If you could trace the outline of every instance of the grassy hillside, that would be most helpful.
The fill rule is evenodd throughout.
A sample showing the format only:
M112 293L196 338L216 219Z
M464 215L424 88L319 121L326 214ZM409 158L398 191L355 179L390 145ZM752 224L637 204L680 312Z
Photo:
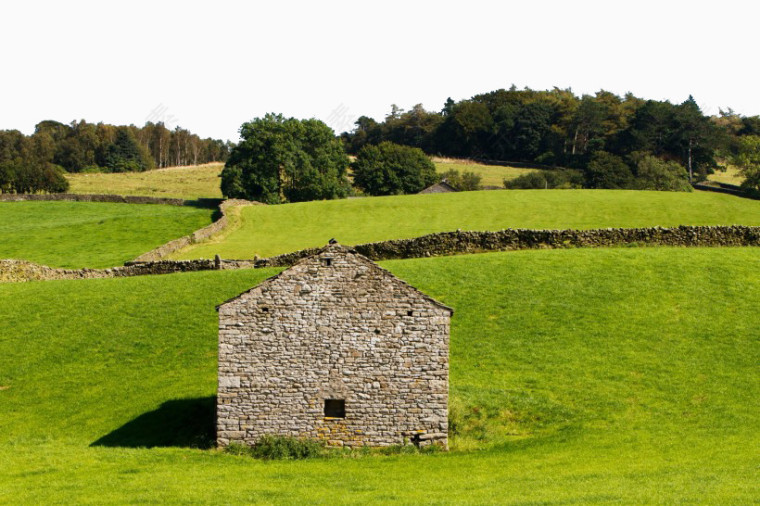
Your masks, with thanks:
M494 186L503 187L503 181L512 179L530 172L535 172L537 169L527 169L521 168L489 165L485 165L467 160L434 157L433 159L438 173L443 173L452 169L461 172L472 172L481 176L481 184L485 186Z
M760 262L755 249L687 249L648 248L519 252L386 262L384 266L457 310L452 322L451 375L452 452L434 455L267 462L186 447L205 443L212 429L216 371L216 305L276 271L224 271L122 279L0 284L0 407L0 502L121 502L218 503L291 502L584 503L593 502L747 504L759 497L760 437L758 307L760 300Z
M61 202L2 202L0 206L0 258L23 259L52 266L77 268L84 267L99 268L116 266L164 243L187 234L210 223L212 210L198 208L158 205L139 205L112 203Z
M220 181L219 175L224 165L219 163L198 166L174 167L143 172L113 173L95 173L67 174L66 176L70 183L70 192L80 194L112 194L191 199L204 198L221 198Z
M745 178L738 169L734 166L729 165L725 171L717 171L713 174L707 176L707 180L737 185L741 185Z
M760 202L708 192L683 193L603 190L514 190L453 193L449 194L415 195L301 203L273 206L256 206L242 209L242 226L225 235L178 253L177 258L209 258L218 253L225 258L251 258L255 255L268 256L321 245L333 237L345 244L356 244L382 240L414 237L434 232L457 230L498 230L508 228L535 228L539 229L620 227L735 224L760 225Z
M174 167L143 172L67 174L72 193L134 195L191 199L204 198L222 198L219 176L224 164L217 163L197 166ZM504 179L512 179L534 169L520 169L511 167L491 166L462 160L446 159L436 159L435 164L439 174L453 169L473 172L482 176L482 184L489 185L502 186Z

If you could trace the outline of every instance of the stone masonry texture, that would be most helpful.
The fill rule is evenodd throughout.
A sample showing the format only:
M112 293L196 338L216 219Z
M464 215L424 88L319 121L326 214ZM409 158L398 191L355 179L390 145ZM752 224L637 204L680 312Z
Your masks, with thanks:
M407 443L447 445L448 419L449 323L453 310L428 297L363 256L336 244L331 244L274 277L219 306L219 369L217 405L217 442L222 447L234 442L253 444L264 434L320 439L332 446L384 446ZM345 417L325 415L326 400L344 401Z

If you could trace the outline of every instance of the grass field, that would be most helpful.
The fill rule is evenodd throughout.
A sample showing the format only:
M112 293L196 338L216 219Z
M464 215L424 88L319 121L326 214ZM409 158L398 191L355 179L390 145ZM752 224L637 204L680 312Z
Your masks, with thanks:
M83 267L100 268L120 265L164 243L187 234L210 223L212 211L208 209L159 205L138 205L113 203L61 202L2 202L0 206L0 258L23 259L55 267L79 268Z
M760 498L760 404L760 343L757 338L760 285L758 250L746 248L704 249L649 248L518 252L387 262L382 265L457 310L451 325L451 418L456 429L449 454L269 462L185 447L207 441L212 427L216 372L216 305L272 274L273 270L209 272L120 279L0 284L0 407L0 503L363 503L367 502L508 504L666 503L749 504Z
M81 194L109 194L147 196L191 199L204 198L222 198L219 176L223 167L221 162L197 166L174 167L143 172L115 173L74 173L65 175L71 184L70 192ZM533 169L487 165L461 159L433 157L437 172L441 174L452 169L462 172L474 172L482 177L481 185L503 187L503 182L537 170ZM707 177L709 180L740 185L743 179L736 168L730 167L724 172L717 172Z
M223 167L219 162L198 166L174 167L143 172L117 173L97 173L69 174L65 175L71 184L69 192L81 194L108 194L164 197L190 199L205 198L222 198L219 176ZM442 173L455 168L461 172L468 171L481 175L483 185L503 186L503 179L513 179L518 176L535 170L485 165L463 160L436 158L435 164L438 172Z
M66 176L70 183L70 192L80 194L109 194L177 198L192 200L199 198L222 198L219 176L223 167L222 163L213 163L196 166L174 167L143 172L115 173L95 173L67 174Z
M729 165L725 171L717 171L713 174L707 176L708 180L717 182L737 185L741 185L745 178L741 175L740 170L735 167Z
M530 172L534 172L538 169L530 169L502 166L486 165L468 160L445 158L433 157L437 172L442 173L453 169L462 172L472 172L481 176L481 184L485 186L494 186L503 187L503 181L512 179Z
M301 203L272 206L255 206L241 209L241 227L209 241L174 254L178 258L210 258L219 253L224 258L251 258L255 255L268 256L326 244L331 237L347 245L390 239L409 238L435 232L457 230L498 230L508 228L534 228L539 229L620 227L735 224L760 225L760 202L707 192L684 193L604 190L507 190L425 195L415 195Z

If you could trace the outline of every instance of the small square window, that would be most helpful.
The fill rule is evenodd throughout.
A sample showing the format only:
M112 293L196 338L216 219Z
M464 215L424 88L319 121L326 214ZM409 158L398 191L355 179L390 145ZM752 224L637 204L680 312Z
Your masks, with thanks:
M322 260L322 264L327 267L331 266L332 262L332 258L328 257L324 257L320 260Z
M341 399L325 399L324 416L328 418L345 418L345 400Z
M413 312L412 310L408 310L407 312L407 316L413 316Z

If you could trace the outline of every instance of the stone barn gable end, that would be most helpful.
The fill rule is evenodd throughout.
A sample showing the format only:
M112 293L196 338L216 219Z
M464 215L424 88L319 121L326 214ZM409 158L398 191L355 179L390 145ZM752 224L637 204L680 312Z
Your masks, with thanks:
M419 194L440 193L459 192L459 190L450 184L446 178L420 191Z
M332 244L219 307L219 351L217 413L217 442L221 447L233 442L252 444L264 434L321 439L333 446L383 446L406 443L447 445L448 417L449 323L453 310L427 296L363 256L337 244Z

